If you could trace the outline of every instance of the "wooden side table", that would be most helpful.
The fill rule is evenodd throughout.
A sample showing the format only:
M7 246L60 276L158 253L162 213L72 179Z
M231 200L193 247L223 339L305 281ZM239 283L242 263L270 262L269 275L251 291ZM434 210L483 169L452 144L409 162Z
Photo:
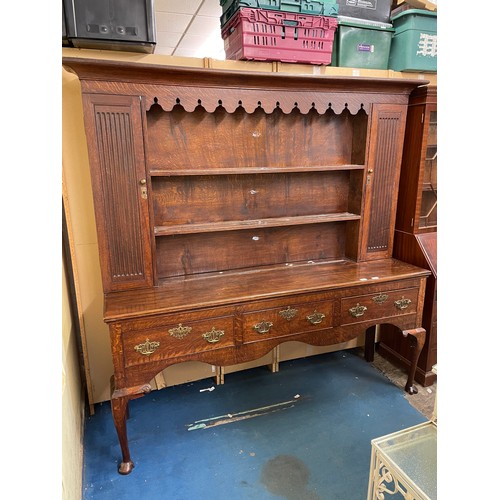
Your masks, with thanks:
M372 440L371 464L367 500L383 499L387 495L391 495L391 498L403 498L407 500L432 500L437 498L437 425L433 422L427 422L387 435Z

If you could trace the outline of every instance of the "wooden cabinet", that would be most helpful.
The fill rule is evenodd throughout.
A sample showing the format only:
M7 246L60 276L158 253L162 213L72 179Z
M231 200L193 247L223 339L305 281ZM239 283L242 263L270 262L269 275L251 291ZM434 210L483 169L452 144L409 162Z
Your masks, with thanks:
M133 469L126 433L127 401L151 391L150 381L159 371L174 363L195 360L223 366L246 362L263 356L282 342L293 340L320 346L344 342L366 333L366 359L372 360L376 324L392 323L413 352L406 390L414 393L413 376L425 336L421 323L427 270L392 259L397 192L409 93L423 81L312 76L183 68L65 58L64 65L78 74L81 84L95 206L103 287L105 293L104 320L109 326L114 368L111 405L123 456L119 471L125 475Z
M393 255L397 258L427 269L432 273L427 282L426 296L422 323L427 332L427 338L419 360L415 377L418 382L424 386L432 385L437 376L431 369L437 362L437 91L436 87L422 87L414 90L410 96L403 154L396 219L394 250ZM406 366L410 365L411 354L406 343L393 334L393 327L385 326L381 328L381 341L379 345L379 352L392 361Z
M416 89L410 96L404 145L395 230L412 234L420 234L437 231L437 88L424 86Z

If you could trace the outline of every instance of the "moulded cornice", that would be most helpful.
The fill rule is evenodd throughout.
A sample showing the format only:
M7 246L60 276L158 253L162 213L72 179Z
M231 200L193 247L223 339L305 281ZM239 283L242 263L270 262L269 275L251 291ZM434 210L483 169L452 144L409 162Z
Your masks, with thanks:
M230 114L242 107L248 114L260 109L269 114L278 109L287 114L296 109L305 115L314 109L321 115L331 109L338 115L347 108L352 115L363 109L369 114L373 103L406 103L410 92L418 86L425 85L428 81L391 78L346 77L318 75L299 75L284 73L265 73L182 67L77 58L63 58L63 65L78 75L84 92L131 94L143 96L146 110L157 102L165 111L171 111L176 104L180 104L186 111L191 112L201 105L207 112L214 112L220 105Z

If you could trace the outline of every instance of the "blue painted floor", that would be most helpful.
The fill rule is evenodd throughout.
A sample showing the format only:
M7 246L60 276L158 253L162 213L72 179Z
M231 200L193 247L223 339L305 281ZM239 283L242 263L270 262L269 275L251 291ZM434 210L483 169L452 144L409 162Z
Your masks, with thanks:
M117 468L121 456L108 402L97 405L95 415L87 419L84 440L83 500L95 499L240 500L266 500L283 498L289 500L366 500L372 439L426 421L425 417L409 404L402 391L370 364L351 351L342 351L280 363L279 372L273 374L264 367L226 375L224 385L215 386L210 379L163 389L129 402L130 418L128 422L129 445L135 468L129 476L118 475ZM213 391L202 391L213 386Z

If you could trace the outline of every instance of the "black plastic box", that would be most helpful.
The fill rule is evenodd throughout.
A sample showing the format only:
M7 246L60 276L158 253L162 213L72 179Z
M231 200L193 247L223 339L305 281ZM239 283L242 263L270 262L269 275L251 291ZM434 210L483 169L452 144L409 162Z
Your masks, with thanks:
M386 23L390 23L392 0L337 0L339 8L338 16L343 16L368 20Z
M118 50L147 53L152 53L156 44L156 37L154 15L154 0L63 0L63 13L65 17L66 38L72 47L99 49Z

